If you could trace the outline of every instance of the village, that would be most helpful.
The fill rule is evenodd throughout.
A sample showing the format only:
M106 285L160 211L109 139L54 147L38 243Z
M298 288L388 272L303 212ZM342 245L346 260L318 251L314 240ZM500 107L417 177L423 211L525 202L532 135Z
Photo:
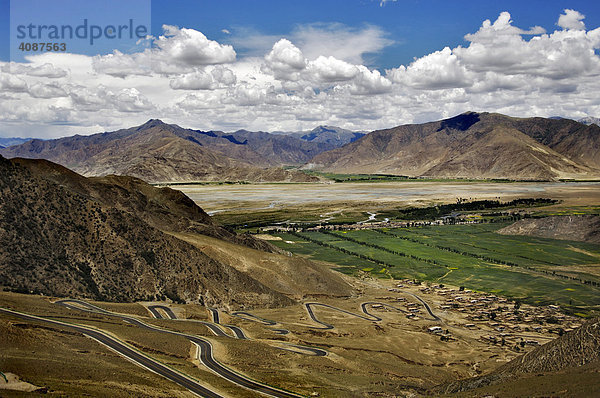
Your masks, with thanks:
M324 230L337 231L344 231L365 230L385 228L405 228L441 225L475 224L484 222L481 215L470 215L461 218L449 217L445 217L431 221L393 221L387 220L383 221L361 222L346 224L320 224L312 226L304 226L299 223L292 223L284 225L275 225L259 228L256 232L260 234L272 232L299 232Z
M368 220L361 221L343 224L339 224L328 222L291 222L279 223L258 228L249 232L258 234L274 232L301 232L326 230L333 231L352 231L376 229L389 228L404 228L447 225L460 225L477 224L493 222L514 221L529 216L530 212L521 210L513 211L489 213L453 212L447 215L430 220L391 220L387 217L382 221L376 221L376 213L367 212L370 216Z
M433 284L423 287L420 282L406 279L394 282L395 286L387 290L395 293L415 291L427 302L431 304L431 309L435 316L440 316L443 320L441 325L426 326L426 332L439 335L441 341L455 341L458 335L470 330L478 339L490 345L505 346L516 352L521 352L544 343L576 328L582 324L582 319L562 312L560 307L555 305L535 306L524 304L517 300L511 300L487 293L476 292L462 287L456 288L447 287L442 284ZM413 320L424 319L423 305L403 297L393 297L396 302L401 302L408 313L407 318Z

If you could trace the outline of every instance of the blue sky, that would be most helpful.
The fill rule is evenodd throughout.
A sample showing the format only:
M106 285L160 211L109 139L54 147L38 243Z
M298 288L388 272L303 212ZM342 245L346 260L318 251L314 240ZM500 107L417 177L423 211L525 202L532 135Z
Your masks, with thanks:
M35 2L27 13L39 23L76 24L84 17L106 26L131 17L145 21L150 7L151 48L120 41L105 40L90 48L74 42L65 53L31 53L11 61L10 0L0 0L0 136L28 136L51 137L107 131L141 124L152 117L200 130L307 130L323 124L364 131L435 120L470 111L498 112L514 116L562 116L576 119L600 114L600 2L587 0L521 1L455 0L387 0L330 0L286 1L236 0L205 1L193 0L13 0Z
M600 26L600 2L588 0L532 1L513 0L503 1L475 0L410 0L388 1L381 7L379 1L359 0L314 0L292 1L232 0L151 0L152 35L157 36L161 34L163 24L197 29L213 40L228 42L228 35L221 31L226 29L235 34L236 30L249 29L265 34L285 37L297 25L334 22L356 27L375 25L381 27L394 43L379 53L369 57L370 66L383 69L410 63L414 57L420 57L447 46L465 45L464 34L477 30L484 19L493 19L503 11L509 11L513 19L520 27L541 26L550 32L555 26L557 16L566 8L575 9L586 15L586 24L590 26ZM9 61L9 0L0 0L1 15L0 26L0 60ZM70 10L59 10L62 15ZM107 15L110 16L110 9L106 9ZM244 55L243 49L237 54Z
M13 0L10 4L10 16L11 42L3 44L10 45L10 60L22 62L26 53L18 49L22 42L42 42L51 40L39 40L40 34L35 27L30 28L31 23L37 26L70 26L77 33L77 27L85 23L91 28L92 24L98 29L105 26L128 25L129 20L132 19L132 37L128 34L130 29L121 29L121 40L111 40L103 39L100 32L94 39L90 33L86 32L87 40L77 39L63 39L55 41L64 42L69 52L80 53L86 53L90 55L111 53L116 49L122 51L131 51L136 47L136 43L139 38L151 33L151 3L147 0L112 0L92 1L70 0ZM133 30L141 25L141 29L137 36ZM114 37L118 36L115 30ZM48 31L43 31L45 36Z
M396 44L387 48L374 58L374 67L387 68L411 62L414 57L419 57L447 46L453 47L465 43L463 36L468 32L475 32L484 19L494 19L503 11L509 11L517 24L522 27L539 25L550 31L554 27L558 15L566 8L576 9L586 15L586 23L591 26L600 26L600 2L592 0L567 1L513 0L506 1L476 0L401 0L387 3L381 8L379 1L352 0L264 1L233 0L211 1L175 0L154 0L152 4L152 15L153 33L160 34L162 23L198 28L209 37L219 41L226 40L227 36L220 31L224 28L233 31L240 27L249 27L268 34L285 36L295 25L319 22L337 22L358 27L368 24L380 26Z

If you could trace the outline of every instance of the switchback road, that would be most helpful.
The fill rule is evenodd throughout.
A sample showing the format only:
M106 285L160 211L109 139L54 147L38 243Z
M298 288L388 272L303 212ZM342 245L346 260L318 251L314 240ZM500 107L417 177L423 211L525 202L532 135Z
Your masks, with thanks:
M255 381L235 372L216 361L213 356L213 351L211 343L207 340L200 337L183 333L160 328L143 322L137 318L104 310L91 304L78 300L71 299L67 300L61 300L56 303L71 308L101 313L121 318L132 324L142 328L158 332L185 337L199 347L199 360L210 370L229 381L251 390L270 396L284 398L297 398L302 396L298 394L280 389Z
M411 293L407 293L414 297L422 303L429 314L433 319L433 320L440 321L441 321L441 319L433 313L430 307L423 299L416 295Z
M193 392L202 397L211 398L223 398L219 394L204 387L197 381L149 357L121 342L107 334L91 328L79 325L70 324L45 318L0 308L0 312L6 313L25 320L47 323L77 331L95 340L137 364L174 382Z
M147 307L148 309L155 318L160 319L164 319L162 315L158 310L160 309L160 310L164 311L167 316L171 319L177 319L176 315L175 314L170 307L161 305L151 305Z
M164 311L172 320L178 319L175 314L170 307L161 305L152 305L147 307L153 316L158 319L164 319L161 313L156 310L160 309ZM188 322L193 322L200 323L208 327L216 336L225 337L231 337L217 324L198 320L186 319L181 319ZM228 328L232 331L235 338L248 340L248 338L242 329L236 326L230 325L221 325ZM216 309L211 309L214 319L214 314L216 313L218 318L218 313Z
M381 302L366 302L361 304L361 310L364 315L355 313L342 309L327 304L312 302L303 304L310 318L315 322L324 326L320 327L313 327L311 328L327 330L334 329L333 325L325 322L317 318L314 311L313 307L320 307L336 311L355 317L369 321L377 322L382 320L382 318L373 314L368 311L368 306L372 307L376 305L380 306L381 308L385 308L407 314L408 312L400 308ZM427 311L436 321L441 320L432 311L429 305L417 295L410 294L422 303Z

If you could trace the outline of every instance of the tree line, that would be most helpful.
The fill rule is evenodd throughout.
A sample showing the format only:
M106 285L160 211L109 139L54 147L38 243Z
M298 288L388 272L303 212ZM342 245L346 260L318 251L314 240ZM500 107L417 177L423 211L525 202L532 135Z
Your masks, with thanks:
M498 200L483 200L469 201L459 198L456 203L433 206L421 208L416 208L400 209L393 211L397 219L412 220L421 220L426 219L433 220L452 213L460 211L472 211L516 207L521 207L544 206L554 204L558 202L557 200L545 198L527 198L517 199L506 202L502 202Z
M288 231L287 233L300 239L328 248L333 249L342 253L360 258L388 268L394 266L385 262L368 256L360 253L354 252L344 248L338 247L322 241L312 238L308 236L301 235L300 233L293 231Z
M334 236L338 238L352 242L360 245L369 247L384 251L392 254L413 259L419 261L446 268L448 268L448 266L435 260L431 259L422 258L415 255L406 253L391 249L371 243L360 241L356 239L346 236L341 235L330 231L322 230L321 233Z
M378 229L373 229L373 231L400 239L423 245L429 247L479 259L485 261L501 265L507 265L513 267L519 267L557 277L564 279L571 280L584 284L597 287L600 287L600 282L590 280L586 280L572 276L556 273L556 271L550 271L522 265L508 261L495 259L495 258L459 250L458 249L435 245L420 241L416 239L397 235L390 232ZM542 261L548 264L560 266L560 264L550 263L552 262ZM342 237L336 234L334 235Z

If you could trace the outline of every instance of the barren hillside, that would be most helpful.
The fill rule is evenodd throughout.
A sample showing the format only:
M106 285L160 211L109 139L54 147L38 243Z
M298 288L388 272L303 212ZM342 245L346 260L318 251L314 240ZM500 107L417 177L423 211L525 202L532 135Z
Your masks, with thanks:
M230 308L282 306L294 302L285 293L266 286L252 277L253 269L241 271L204 252L201 248L176 238L173 234L185 232L194 236L209 236L229 243L228 249L238 253L243 245L274 256L283 262L291 260L271 245L246 235L236 235L214 224L202 209L180 192L165 188L155 188L135 178L113 176L89 179L48 161L18 159L11 161L0 158L0 286L12 290L41 293L48 295L90 298L117 301L129 301L170 298L176 301L196 302ZM334 285L350 294L352 290L340 280L333 277L330 270L323 268L318 271L331 285L315 289L325 295Z
M524 219L517 222L498 231L499 233L509 235L525 235L556 239L560 239L586 242L600 244L600 216L583 215L581 216L554 216L537 219Z
M600 176L600 127L593 125L589 126L567 119L558 120L538 118L520 119L497 114L469 112L452 118L430 123L400 126L391 129L375 131L343 147L319 154L308 163L304 168L339 173L371 173L435 177L532 179L586 178Z

